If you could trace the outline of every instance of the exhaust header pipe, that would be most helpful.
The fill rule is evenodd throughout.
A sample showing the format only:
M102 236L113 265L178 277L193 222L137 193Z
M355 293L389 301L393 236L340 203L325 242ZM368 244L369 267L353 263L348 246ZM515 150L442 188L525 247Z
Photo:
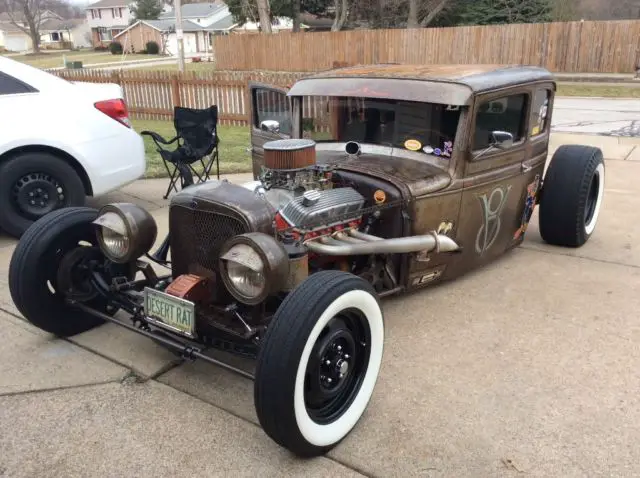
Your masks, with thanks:
M460 250L459 246L448 236L435 233L424 235L387 239L367 234L354 230L335 232L332 237L326 236L309 240L303 244L310 250L320 254L336 256L419 252L423 251L452 252Z

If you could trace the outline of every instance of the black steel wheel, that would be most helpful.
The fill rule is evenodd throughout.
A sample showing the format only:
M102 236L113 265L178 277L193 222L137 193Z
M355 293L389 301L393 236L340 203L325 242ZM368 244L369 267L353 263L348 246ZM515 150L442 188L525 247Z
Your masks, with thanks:
M115 309L109 307L104 299L96 294L91 285L88 269L84 266L90 260L105 260L98 247L95 231L91 223L97 216L98 210L90 208L81 207L56 210L35 222L21 238L13 253L9 268L9 288L13 302L28 321L41 329L59 336L75 335L90 329L104 322L80 311L67 304L66 298L73 298L106 313L115 313Z
M601 209L604 194L605 166L601 149L580 145L562 145L555 153L545 175L540 203L539 218L540 232L543 239L550 244L569 247L580 247L586 243L594 232Z
M257 415L264 430L274 441L298 455L308 457L324 454L348 435L364 413L373 392L382 360L384 339L383 315L375 292L369 283L354 275L339 271L322 271L312 275L289 294L278 309L263 338L256 367L254 397Z
M47 153L23 153L15 156L0 165L0 228L15 237L20 237L32 223L50 212L64 207L79 206L83 205L85 200L84 185L75 170L60 158Z

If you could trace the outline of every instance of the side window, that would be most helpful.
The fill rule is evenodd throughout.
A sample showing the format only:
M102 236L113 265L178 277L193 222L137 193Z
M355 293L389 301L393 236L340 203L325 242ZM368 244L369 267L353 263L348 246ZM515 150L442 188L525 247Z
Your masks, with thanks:
M531 111L530 132L530 136L533 137L546 133L548 128L548 108L551 95L551 91L547 89L541 89L536 92L533 98Z
M491 133L494 131L502 131L511 133L514 138L514 143L524 140L525 134L526 117L527 105L527 94L519 94L495 99L482 103L478 110L476 118L474 140L474 150L481 150L489 147L491 143Z
M36 92L36 89L17 79L2 72L0 72L0 95L21 94L25 93Z
M260 129L262 121L270 120L274 120L278 122L280 126L279 132L288 135L292 135L292 130L291 113L289 101L286 95L281 92L265 88L257 88L253 90L253 110L254 112L253 125L256 129Z

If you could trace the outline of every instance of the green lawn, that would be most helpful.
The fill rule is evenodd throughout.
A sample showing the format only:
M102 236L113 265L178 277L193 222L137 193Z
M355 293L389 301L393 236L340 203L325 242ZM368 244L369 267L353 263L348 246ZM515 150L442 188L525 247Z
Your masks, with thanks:
M40 68L45 69L65 66L63 61L82 61L84 65L134 60L138 59L161 58L157 55L131 54L127 54L125 58L121 55L113 55L109 52L97 52L91 49L85 49L80 51L52 52L42 52L38 54L28 54L13 56L9 58Z
M597 97L611 97L634 98L640 98L640 84L636 86L591 85L587 84L582 85L558 83L558 89L557 94L560 96L574 96Z
M192 71L202 72L203 71L215 71L215 64L212 62L202 61L204 62L195 63L191 62L185 63L185 71L189 72ZM145 71L164 71L177 72L178 70L177 62L174 63L144 67L136 68L136 70Z
M218 132L220 140L219 149L220 172L225 174L247 172L252 171L251 156L247 149L250 145L249 127L226 126L218 125ZM152 139L145 134L144 138L147 163L147 169L145 177L149 178L166 177L167 173L160 156ZM175 132L172 122L168 121L146 120L137 120L132 120L134 129L138 132L147 130L156 132L168 140L173 139ZM170 149L175 148L175 143L166 147ZM215 164L211 171L215 174Z

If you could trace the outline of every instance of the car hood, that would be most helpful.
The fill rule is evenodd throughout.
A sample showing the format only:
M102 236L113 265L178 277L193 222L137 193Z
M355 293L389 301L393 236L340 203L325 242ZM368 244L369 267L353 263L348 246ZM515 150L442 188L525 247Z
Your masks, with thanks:
M427 162L403 157L363 153L359 157L352 158L341 152L325 151L317 151L317 164L334 164L340 169L362 173L377 177L392 182L414 197L438 191L447 187L451 182L451 175L445 170Z

